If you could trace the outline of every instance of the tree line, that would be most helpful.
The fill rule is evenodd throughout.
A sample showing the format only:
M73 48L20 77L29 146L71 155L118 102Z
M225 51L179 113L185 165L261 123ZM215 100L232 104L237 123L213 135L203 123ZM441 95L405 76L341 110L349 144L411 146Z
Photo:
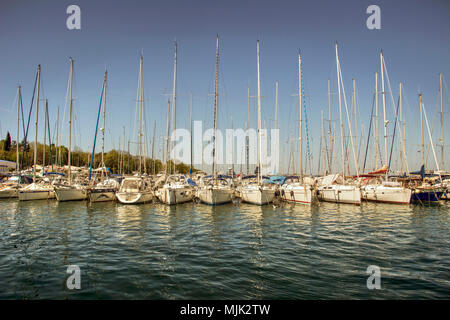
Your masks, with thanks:
M120 151L114 149L104 153L104 164L114 173L131 174L139 170L140 165L142 173L146 172L149 174L158 173L164 170L167 166L173 170L174 164L171 160L164 164L161 160L148 158L143 161L139 161L139 157L126 152ZM37 164L42 166L44 159L44 149L45 151L45 165L63 166L68 164L68 148L64 146L58 146L58 149L53 143L51 146L42 144L37 142ZM9 131L4 139L0 141L0 159L16 162L16 141L12 140ZM34 142L28 143L25 148L23 139L19 144L19 161L21 170L33 166L34 152ZM91 163L91 153L83 151L79 148L75 147L71 153L71 165L79 167L89 167ZM183 163L176 163L176 172L188 175L190 166ZM101 166L101 152L95 153L92 165L94 169ZM199 170L193 169L194 172Z

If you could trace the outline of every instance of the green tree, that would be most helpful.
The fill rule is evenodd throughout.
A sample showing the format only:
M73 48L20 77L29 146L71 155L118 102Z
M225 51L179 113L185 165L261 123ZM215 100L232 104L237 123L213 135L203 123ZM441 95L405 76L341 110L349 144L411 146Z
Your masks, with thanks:
M10 151L11 147L11 137L9 132L8 130L6 137L6 138L3 144L3 150L6 151Z

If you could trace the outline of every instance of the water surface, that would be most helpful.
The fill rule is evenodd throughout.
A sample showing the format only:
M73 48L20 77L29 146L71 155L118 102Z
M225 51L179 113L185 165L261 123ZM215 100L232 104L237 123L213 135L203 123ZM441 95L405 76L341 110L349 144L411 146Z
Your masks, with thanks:
M226 205L215 207L191 203L171 207L160 204L127 206L116 203L101 203L42 201L22 202L9 200L0 202L0 299L347 299L436 299L450 298L450 242L449 223L450 203L432 207L365 204L358 206L321 203L319 208L288 204L282 207L245 205ZM81 268L81 290L66 289L67 266L76 264ZM381 268L381 290L368 290L366 269L371 264Z

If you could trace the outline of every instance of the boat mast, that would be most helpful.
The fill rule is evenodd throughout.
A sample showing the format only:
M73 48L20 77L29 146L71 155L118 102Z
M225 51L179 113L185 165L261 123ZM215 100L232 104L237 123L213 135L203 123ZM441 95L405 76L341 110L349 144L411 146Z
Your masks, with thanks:
M173 88L173 96L172 100L173 116L173 123L174 141L176 144L176 102L177 74L177 43L175 40L174 45L174 67ZM176 167L175 160L174 158L173 163L174 169L173 171L176 175Z
M341 136L341 143L342 163L342 173L344 181L345 181L345 161L344 142L345 134L343 122L342 117L342 111L341 92L340 83L339 70L340 66L339 63L338 52L338 48L337 41L335 45L336 53L336 62L338 82L338 92L339 110L340 116Z
M423 106L422 95L420 92L419 97L419 101L421 124L421 135L422 159L422 165L425 169L425 150L424 143L423 124Z
M21 87L22 86L18 85L18 89L17 100L18 103L17 108L17 129L16 148L16 170L19 174L20 171L19 160L19 142L20 142L19 138L20 120L19 122L20 115L20 111L21 91Z
M213 167L212 167L214 179L217 183L216 154L216 140L217 132L218 110L218 87L219 83L218 83L219 61L219 38L217 34L216 39L216 67L215 82L214 103L214 126L213 147L212 155L213 159Z
M383 53L381 50L380 55L381 76L382 84L382 91L383 107L384 127L384 131L385 151L385 156L386 162L388 165L388 149L387 132L387 128L388 122L386 118L386 96L384 80L384 60ZM388 169L385 174L386 180L387 180L389 168Z
M378 72L376 72L375 75L375 168L374 168L376 171L379 161L378 163L379 153L379 140L378 142L379 137L378 110Z
M45 104L44 124L44 135L43 152L43 164L42 162L43 168L43 174L45 171L45 160L46 142L47 122L48 110L48 99L46 99Z
M278 130L278 96L278 89L279 85L278 84L278 80L276 80L276 95L275 112L275 119L274 124L275 130ZM277 165L276 169L278 170L279 157L278 155L276 161ZM278 141L275 142L279 145L279 138ZM273 174L276 174L276 172L273 172Z
M353 83L353 100L354 112L355 130L355 149L358 150L358 134L357 117L357 113L356 94L356 81L353 77L352 81ZM359 162L359 151L358 153L358 157L356 161Z
M142 174L142 94L143 64L143 57L141 54L140 58L139 75L139 97L138 102L139 100L139 124L138 141L138 145L139 165L139 173Z
M56 128L56 141L55 148L56 150L55 155L55 162L57 167L59 166L59 162L60 160L58 154L59 145L58 147L59 139L59 107L58 105L57 111Z
M248 85L248 113L247 126L246 145L246 163L247 175L249 175L249 142L250 118L250 88Z
M404 131L403 130L402 110L402 82L400 82L399 87L399 104L400 122L400 132ZM403 175L404 171L404 163L403 144L403 137L401 137L400 142L400 152L401 168L401 172Z
M299 149L299 160L300 182L303 183L303 167L302 154L303 144L302 133L303 129L302 112L303 103L301 89L302 80L301 75L301 54L299 50L298 57L298 63L299 81L298 85L299 107L299 142L300 146Z
M193 131L192 122L192 92L190 92L190 174L192 174L193 166L193 151L192 153L193 145L193 134L192 129Z
M34 154L34 160L33 177L33 181L35 184L36 180L36 174L37 154L37 147L38 127L39 102L40 84L40 80L41 66L39 63L38 68L38 77L37 92L36 107L36 111L35 130L35 135Z
M443 89L442 85L443 77L442 73L440 73L440 97L441 113L441 135L440 139L441 145L441 170L444 170L444 136L443 121L444 117L443 112Z
M102 178L104 173L105 173L103 169L105 167L104 158L104 142L105 138L106 122L106 100L107 80L107 71L105 71L104 78L104 95L103 100L104 98L103 105L103 118L102 137L102 144L101 163L101 168L102 168L101 172Z
M68 180L70 186L72 181L71 172L71 138L72 118L73 97L72 95L73 79L73 71L74 61L71 57L70 60L70 64L71 62L70 69L70 93L69 114L69 139L68 160L68 173L69 175Z
M155 169L155 163L156 165L154 158L154 147L155 143L156 127L156 120L154 120L154 128L153 133L152 150L152 156L151 154L152 162L152 170L154 176L156 174Z
M328 79L328 114L329 130L328 130L330 145L329 155L328 159L329 163L329 170L330 174L332 173L332 169L333 143L332 136L331 117L331 100L330 83L330 79Z
M171 109L170 99L168 99L167 121L166 124L166 155L165 159L166 165L166 173L169 173L170 175L171 168L169 162L169 143L170 125L170 107Z
M258 144L259 148L258 157L258 173L257 180L258 184L260 184L261 178L261 146L261 105L260 84L260 47L259 40L257 40L257 92L258 114Z

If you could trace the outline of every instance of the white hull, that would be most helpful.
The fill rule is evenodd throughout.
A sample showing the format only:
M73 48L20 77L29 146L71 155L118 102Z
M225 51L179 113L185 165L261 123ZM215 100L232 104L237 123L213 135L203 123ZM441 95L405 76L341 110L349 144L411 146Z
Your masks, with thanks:
M54 190L48 189L39 190L35 189L36 190L20 190L18 193L18 197L20 201L37 200L44 200L53 199L55 198L55 194Z
M322 186L318 188L319 200L327 202L343 203L359 205L361 204L361 195L360 188L350 185L331 185L329 186Z
M370 201L380 202L384 203L401 204L409 204L410 202L412 190L407 188L399 187L392 187L380 185L368 185L361 188L361 196L363 200Z
M64 187L62 188L55 188L55 191L56 197L58 201L77 201L86 200L87 198L87 189L83 188L68 188Z
M223 188L209 187L199 189L197 195L201 202L211 205L218 205L232 202L234 195L234 190L230 188Z
M297 184L286 185L282 186L280 192L282 200L289 202L299 203L308 205L312 205L311 204L314 198L313 193L311 186L307 185L303 185L296 183Z
M138 192L118 192L116 193L116 197L119 202L123 204L140 204L152 202L153 196L152 192L149 189L148 191Z
M90 190L90 191L88 195L88 200L91 202L102 202L115 201L116 197L115 191L108 189L103 189L105 190L99 189Z
M262 205L270 203L273 201L275 194L275 190L270 188L265 188L257 186L253 187L253 186L250 187L246 186L241 189L241 197L242 201L253 204L258 205Z
M186 202L192 201L193 197L193 190L189 187L173 187L175 188L168 187L164 187L159 189L156 193L157 198L162 202L169 205L185 203Z
M18 191L19 189L16 187L15 187L8 186L1 189L0 190L0 199L18 198Z

